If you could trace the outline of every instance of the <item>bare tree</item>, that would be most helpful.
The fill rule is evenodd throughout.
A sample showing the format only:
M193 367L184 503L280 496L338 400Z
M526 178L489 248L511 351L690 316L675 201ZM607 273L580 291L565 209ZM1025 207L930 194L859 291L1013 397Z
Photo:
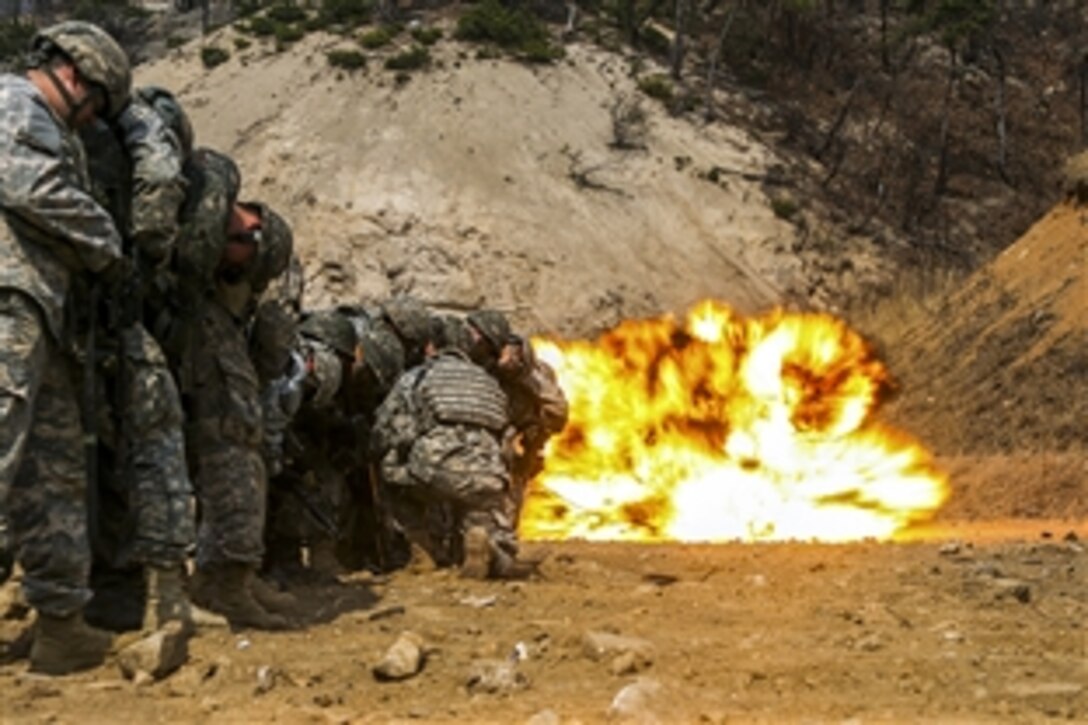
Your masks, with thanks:
M716 111L714 101L714 91L716 86L718 66L720 62L725 42L735 18L740 0L735 0L724 19L713 49L708 66L706 83L705 114L706 121L710 121L716 119Z
M691 0L675 0L675 32L671 50L671 77L678 82L681 78L684 58L686 52L685 48L689 10Z

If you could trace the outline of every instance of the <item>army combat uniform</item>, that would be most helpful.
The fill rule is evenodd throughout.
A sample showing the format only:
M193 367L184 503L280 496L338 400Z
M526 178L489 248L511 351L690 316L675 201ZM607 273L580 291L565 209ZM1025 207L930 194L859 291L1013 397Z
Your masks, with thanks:
M149 605L142 616L143 624L153 629L167 619L180 618L188 622L188 609L180 579L187 553L196 539L192 490L185 459L181 398L163 352L143 323L144 288L154 283L171 254L179 227L179 214L188 185L181 169L191 146L191 131L179 107L173 128L152 103L177 105L165 90L141 88L113 125L100 122L83 131L94 192L125 233L127 253L133 261L135 277L104 304L98 318L106 321L97 337L101 389L107 399L100 408L114 414L97 426L104 441L99 470L99 504L95 564L96 616L117 626L128 624L117 614L126 610L109 590L126 579L125 572L135 566L141 596L146 574Z
M64 97L69 119L62 121L34 81L6 74L0 77L0 202L5 221L0 228L0 412L0 506L6 511L18 559L24 570L23 586L28 601L39 613L31 655L31 668L56 675L100 663L109 642L108 636L83 624L81 612L91 595L87 585L90 562L87 530L85 454L66 310L73 286L115 268L121 253L121 238L109 214L90 196L82 145L66 124L74 124L83 102ZM44 29L33 38L35 76L59 88L56 69L65 63L104 89L103 114L115 113L126 103L131 81L127 58L116 42L94 25L71 21Z
M283 628L288 621L269 610L271 599L258 600L265 592L255 572L262 562L267 479L261 448L263 437L260 379L250 355L248 327L253 320L261 293L290 263L292 236L285 222L267 207L257 205L261 226L252 238L258 252L245 269L228 274L221 263L229 241L230 218L236 207L241 175L231 160L212 151L197 150L189 176L194 189L186 203L176 256L177 287L167 320L159 325L169 350L176 353L186 418L185 436L189 463L200 507L197 541L197 577L193 599L226 615L233 623L264 628Z
M396 516L411 540L424 548L438 564L465 564L471 532L484 532L490 556L483 571L475 570L468 575L481 577L495 574L495 562L512 562L517 552L516 533L510 515L510 472L503 450L511 429L508 414L508 401L497 380L459 351L444 350L402 375L378 410L371 443L372 455L379 462L384 491L388 493ZM446 509L453 518L448 530L460 536L452 540L436 540L434 523L428 518L438 509Z

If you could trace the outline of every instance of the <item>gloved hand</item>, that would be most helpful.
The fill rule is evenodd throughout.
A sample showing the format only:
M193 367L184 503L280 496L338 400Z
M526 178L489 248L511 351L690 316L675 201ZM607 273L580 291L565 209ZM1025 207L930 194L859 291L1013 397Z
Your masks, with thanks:
M131 259L125 255L117 258L106 267L98 273L98 278L110 289L123 289L125 284L132 279L135 273L135 267Z

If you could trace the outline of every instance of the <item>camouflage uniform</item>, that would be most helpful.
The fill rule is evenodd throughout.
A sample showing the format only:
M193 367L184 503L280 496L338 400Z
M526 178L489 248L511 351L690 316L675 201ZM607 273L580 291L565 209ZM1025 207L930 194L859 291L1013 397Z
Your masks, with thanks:
M461 557L459 536L475 525L486 530L493 544L512 558L517 552L516 534L511 516L509 466L504 457L504 445L511 432L507 397L493 377L456 350L443 351L402 375L377 411L371 446L372 455L379 462L382 479L398 520L411 538L424 547L439 564L456 563ZM438 540L434 516L450 515L452 519L444 529L452 535L452 539Z
M0 156L6 168L0 178L0 198L5 222L0 231L0 405L0 500L6 506L14 541L25 573L24 585L29 603L41 612L60 618L79 612L91 595L87 587L89 556L86 528L85 459L73 367L64 350L68 339L65 310L73 278L103 271L120 257L121 240L112 220L89 193L82 148L77 138L66 129L32 82L6 74L0 77Z
M258 566L262 559L267 479L261 448L263 435L260 378L251 358L248 331L269 282L282 274L289 263L287 259L268 260L263 250L243 276L229 279L220 272L219 259L227 244L228 225L240 183L234 164L217 154L198 150L191 176L196 191L187 202L177 248L177 284L168 321L163 326L168 349L176 352L185 411L187 453L201 508L197 553L198 567L231 563ZM290 230L272 211L262 208L265 240L286 237L287 252L290 256Z
M109 564L122 566L131 563L169 568L182 564L195 539L191 484L185 461L181 400L161 347L142 324L143 310L138 308L126 314L112 314L112 327L102 337L102 388L114 391L113 400L121 403L114 413L120 423L111 445L121 480L111 480L111 470L99 474L103 492L100 509L101 527L121 530L103 531ZM115 128L101 122L84 131L85 146L89 149L92 184L96 194L126 233L141 283L153 280L168 258L179 229L179 211L185 198L186 182L182 172L184 144L155 109L137 95L115 122ZM112 300L108 306L115 311L143 298L143 289L124 289L130 299Z

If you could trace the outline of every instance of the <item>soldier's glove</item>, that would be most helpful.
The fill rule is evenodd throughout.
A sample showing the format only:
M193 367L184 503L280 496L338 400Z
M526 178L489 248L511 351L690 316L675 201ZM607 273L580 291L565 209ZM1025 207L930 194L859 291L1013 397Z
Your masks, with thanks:
M280 472L283 467L285 432L300 408L303 396L303 383L307 375L305 362L299 353L291 352L285 373L270 382L262 392L261 401L263 416L263 454L269 475L274 475Z
M109 290L114 290L123 291L126 285L135 275L135 267L131 259L125 256L122 256L115 259L99 273L98 278Z

